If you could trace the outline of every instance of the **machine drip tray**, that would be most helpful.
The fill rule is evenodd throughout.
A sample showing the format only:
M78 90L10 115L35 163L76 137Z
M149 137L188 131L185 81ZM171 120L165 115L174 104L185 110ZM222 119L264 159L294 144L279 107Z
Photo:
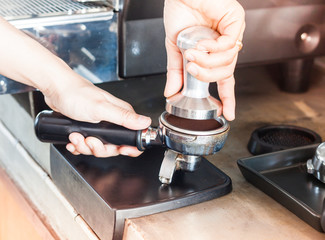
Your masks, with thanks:
M171 186L165 186L160 183L158 176L165 149L159 148L147 150L137 158L121 156L102 159L91 156L75 156L70 153L61 145L51 145L51 176L54 182L63 194L78 212L93 229L100 239L122 239L125 219L134 218L174 209L198 203L220 197L229 193L232 189L231 179L207 160L203 158L199 169L194 172L175 172Z

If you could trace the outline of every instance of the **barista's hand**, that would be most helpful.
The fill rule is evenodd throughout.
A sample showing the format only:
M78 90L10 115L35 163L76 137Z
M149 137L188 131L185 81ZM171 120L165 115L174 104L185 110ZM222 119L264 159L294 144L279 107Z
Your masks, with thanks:
M244 10L239 3L235 0L165 0L164 20L166 35L166 44L168 64L167 65L167 81L165 91L165 96L169 97L179 92L183 84L182 75L183 69L182 60L182 56L176 44L177 35L184 29L193 26L201 25L210 27L222 35L216 40L204 40L200 41L196 48L185 51L185 58L190 61L186 67L189 72L199 80L210 82L217 82L219 95L223 106L222 113L227 120L233 120L235 117L235 101L234 88L235 82L233 74L237 60L238 52L241 47L237 43L242 40L243 34L245 27L245 15Z
M13 26L4 19L0 17L0 31L2 34L0 40L0 74L38 89L44 94L47 104L54 110L59 112L75 120L91 122L108 121L128 128L137 130L147 128L151 123L151 119L147 117L136 114L131 106L127 103L115 97L95 86L91 83L74 72L66 63L46 49L36 41L20 31ZM134 147L126 146L105 145L96 138L91 137L85 138L81 134L73 133L70 137L71 144L67 144L67 149L75 154L92 154L98 157L106 157L120 154L132 156L138 156L141 152Z
M46 103L54 110L59 112L75 120L84 121L95 123L105 120L125 127L131 129L137 130L147 128L151 123L151 118L136 114L130 104L117 98L105 91L93 85L93 84L74 73L70 72L70 74L66 73L70 78L64 86L60 86L53 88L55 91L46 92L45 99ZM66 147L70 152L76 155L80 154L91 155L98 157L104 157L115 156L120 154L135 157L142 153L136 147L126 146L118 146L110 144L104 144L98 139L94 137L88 137L85 139L80 133L72 133L69 137L71 142ZM71 78L71 77L75 77L75 81Z

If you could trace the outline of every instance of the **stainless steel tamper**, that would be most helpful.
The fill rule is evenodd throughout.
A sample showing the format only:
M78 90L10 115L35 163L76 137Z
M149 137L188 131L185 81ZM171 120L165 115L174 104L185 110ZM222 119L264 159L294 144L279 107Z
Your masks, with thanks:
M187 61L183 56L183 79L184 85L182 91L167 99L166 104L166 111L171 114L179 117L193 119L210 119L217 118L217 112L221 105L219 101L210 95L209 90L209 83L207 82L200 81L186 71ZM210 28L202 26L195 26L186 29L179 33L177 40L177 45L182 53L183 54L188 49L195 48L199 41L205 39L216 39L220 36L217 32Z
M313 158L308 160L307 163L307 172L314 175L317 179L324 183L325 183L325 142L322 142L317 148L315 154Z

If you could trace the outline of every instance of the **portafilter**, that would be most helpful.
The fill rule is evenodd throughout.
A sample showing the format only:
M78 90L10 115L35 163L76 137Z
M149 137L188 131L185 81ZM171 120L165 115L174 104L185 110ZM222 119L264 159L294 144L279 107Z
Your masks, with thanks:
M310 159L308 160L306 165L307 169L307 171L309 174L313 174L317 179L324 183L325 183L325 142L319 144L312 159Z
M65 144L69 142L68 135L73 132L79 132L85 137L91 136L96 137L104 143L109 143L117 145L126 145L135 146L141 151L154 146L161 146L167 148L162 163L159 174L159 180L164 184L171 184L175 170L195 171L199 167L202 156L211 155L219 151L223 146L227 137L229 129L229 123L221 116L217 116L217 112L220 105L219 101L210 96L208 89L208 83L202 82L197 79L185 71L186 60L183 58L184 64L184 88L180 93L166 100L166 111L161 114L159 118L159 126L156 128L152 127L142 130L131 130L118 125L103 121L97 124L72 120L56 112L50 111L42 111L37 115L35 123L35 131L39 140L58 144ZM181 32L178 36L177 43L183 53L186 49L195 47L198 41L202 39L214 39L219 36L211 29L204 27L192 27Z

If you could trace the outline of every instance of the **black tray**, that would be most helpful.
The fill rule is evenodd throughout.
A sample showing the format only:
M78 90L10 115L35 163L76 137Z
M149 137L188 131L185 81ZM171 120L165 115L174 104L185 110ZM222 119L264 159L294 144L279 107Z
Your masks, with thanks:
M266 154L240 159L237 162L241 172L246 179L248 181L284 206L300 218L317 230L321 232L325 232L325 200L325 184L320 181L312 175L308 174L306 168L306 163L308 159L312 158L318 145L316 144Z

